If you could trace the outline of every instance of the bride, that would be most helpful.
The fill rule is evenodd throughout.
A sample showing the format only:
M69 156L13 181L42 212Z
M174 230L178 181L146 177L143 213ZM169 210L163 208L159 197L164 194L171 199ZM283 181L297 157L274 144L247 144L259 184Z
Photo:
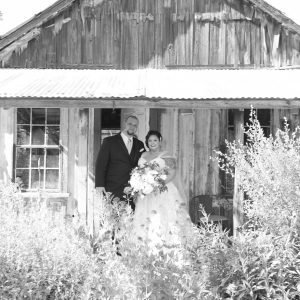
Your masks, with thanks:
M169 246L187 243L193 231L193 226L187 211L187 201L182 192L176 185L176 160L165 151L161 151L162 135L157 131L149 131L146 137L146 145L150 151L144 152L139 161L139 166L143 166L145 163L156 162L162 168L168 167L168 175L166 181L167 191L158 194L152 193L142 198L138 197L136 204L135 212L133 218L133 236L140 241L144 242L148 247L153 248L164 245Z

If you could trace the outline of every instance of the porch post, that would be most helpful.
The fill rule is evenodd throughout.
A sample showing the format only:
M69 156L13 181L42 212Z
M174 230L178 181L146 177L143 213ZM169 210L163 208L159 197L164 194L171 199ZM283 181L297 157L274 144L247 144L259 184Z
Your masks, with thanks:
M14 146L14 133L15 113L15 109L13 108L8 109L0 108L0 142L1 146L0 153L0 179L3 183L7 184L13 180L13 164L14 158L13 160Z
M233 209L233 233L235 237L238 233L238 229L243 223L243 205L244 195L240 185L240 177L239 170L237 167L235 170L234 186ZM242 110L235 110L234 113L235 141L240 141L243 145L244 139L244 133L242 127L244 124L244 111Z
M76 163L77 175L76 182L75 182L77 190L77 204L78 212L82 218L85 218L87 223L87 215L88 193L88 189L89 185L88 180L88 168L89 164L88 163L89 151L88 146L90 141L88 140L89 134L89 127L90 123L89 119L90 117L89 113L89 109L85 108L83 109L79 109L79 131L77 143L78 143L78 154Z
M102 200L99 195L96 194L94 184L95 186L95 165L99 150L101 145L100 141L101 137L101 109L97 108L93 108L92 111L90 119L89 136L89 140L93 143L89 145L89 180L90 186L88 203L88 221L89 233L93 236L97 236L99 232L100 226L100 216L101 202Z

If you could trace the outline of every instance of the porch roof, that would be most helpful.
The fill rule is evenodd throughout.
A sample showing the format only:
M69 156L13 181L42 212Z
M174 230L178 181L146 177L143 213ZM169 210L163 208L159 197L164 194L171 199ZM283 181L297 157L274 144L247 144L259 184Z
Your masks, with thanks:
M0 106L9 107L24 107L28 106L37 107L48 107L52 106L65 107L125 107L132 106L198 108L247 108L251 106L268 108L273 107L300 107L300 69L286 69L282 70L268 69L212 70L205 69L191 70L161 70L153 69L131 70L95 70L61 69L0 69Z

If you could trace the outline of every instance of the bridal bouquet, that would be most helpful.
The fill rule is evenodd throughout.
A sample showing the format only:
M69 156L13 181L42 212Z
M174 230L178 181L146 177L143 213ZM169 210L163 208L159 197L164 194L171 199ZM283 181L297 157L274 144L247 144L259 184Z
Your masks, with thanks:
M162 168L155 162L147 163L142 166L137 167L132 170L131 175L129 182L131 189L131 195L139 195L143 198L144 196L154 192L162 193L168 189L165 182L168 173L167 168Z

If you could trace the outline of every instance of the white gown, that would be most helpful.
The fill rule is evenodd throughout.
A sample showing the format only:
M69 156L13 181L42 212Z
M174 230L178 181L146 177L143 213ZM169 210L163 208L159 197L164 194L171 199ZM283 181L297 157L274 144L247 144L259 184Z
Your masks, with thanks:
M168 190L159 194L150 194L142 198L138 198L133 219L133 234L134 238L145 243L149 247L153 249L157 248L157 246L175 246L179 244L186 244L192 235L193 227L190 217L187 211L187 203L180 194L177 188L173 182L169 182L167 185ZM150 162L157 162L162 169L166 166L166 161L161 155L150 161ZM138 164L142 165L148 162L144 158L140 158Z

